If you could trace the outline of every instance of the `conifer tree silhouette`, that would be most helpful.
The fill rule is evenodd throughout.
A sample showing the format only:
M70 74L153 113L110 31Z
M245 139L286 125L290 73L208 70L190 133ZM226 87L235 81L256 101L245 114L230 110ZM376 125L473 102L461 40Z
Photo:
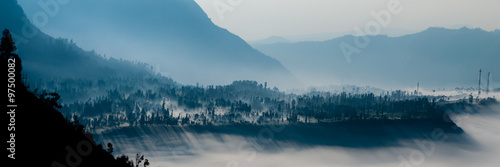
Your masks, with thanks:
M7 54L10 54L18 49L17 48L15 45L15 42L14 42L11 34L9 30L7 29L5 29L2 34L3 34L3 37L1 39L0 52Z

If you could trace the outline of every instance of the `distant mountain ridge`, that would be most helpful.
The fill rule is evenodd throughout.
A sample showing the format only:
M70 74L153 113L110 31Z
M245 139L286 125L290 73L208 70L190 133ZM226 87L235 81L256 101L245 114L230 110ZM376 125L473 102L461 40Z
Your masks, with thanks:
M449 87L476 86L480 68L483 72L483 82L487 77L487 72L491 72L491 78L500 78L500 30L488 32L481 29L472 29L464 28L458 29L430 28L422 32L398 37L376 36L369 36L370 42L368 46L360 49L361 53L351 55L351 62L347 61L339 46L343 42L354 46L355 36L345 36L326 41L320 42L280 43L266 45L262 44L253 46L264 53L278 59L302 80L313 80L308 84L327 84L342 81L349 84L364 84L388 88L392 86L399 87L414 87L418 81L426 87ZM493 86L499 86L497 82L492 82Z
M272 36L264 39L253 41L251 41L248 43L252 45L257 44L266 44L283 43L287 43L291 42L291 41L281 36Z
M58 14L51 18L51 23L43 28L46 33L73 39L86 48L92 48L98 52L114 57L119 57L148 63L164 74L182 83L194 84L198 83L206 85L213 84L228 84L235 80L255 80L261 82L268 82L269 85L283 87L293 84L298 84L298 80L278 61L254 49L239 37L222 28L215 25L194 0L151 0L147 1L127 0L113 1L87 0L85 1L73 1L62 6ZM31 10L27 13L34 13L41 8L30 6L31 2L24 2L26 8Z

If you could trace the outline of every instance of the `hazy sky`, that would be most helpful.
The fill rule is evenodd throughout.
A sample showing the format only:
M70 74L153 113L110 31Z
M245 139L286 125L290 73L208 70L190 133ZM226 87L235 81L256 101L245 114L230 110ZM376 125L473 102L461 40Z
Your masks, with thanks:
M194 0L199 4L212 20L216 24L238 35L246 40L255 40L273 36L292 36L312 34L338 32L343 33L353 32L353 28L357 26L363 29L368 22L376 21L370 12L375 11L387 10L387 6L390 1L399 1L403 11L398 14L392 14L391 22L387 26L383 27L383 31L392 31L413 32L423 30L431 26L436 26L450 28L457 28L465 25L471 27L479 27L486 30L500 29L500 0L494 0ZM218 13L215 6L220 8Z

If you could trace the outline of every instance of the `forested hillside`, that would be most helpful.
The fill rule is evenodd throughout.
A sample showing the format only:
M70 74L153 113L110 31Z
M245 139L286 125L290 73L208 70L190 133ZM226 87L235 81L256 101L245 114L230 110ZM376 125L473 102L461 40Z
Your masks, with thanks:
M90 166L107 166L130 167L135 166L133 161L129 160L127 156L120 156L116 158L111 154L113 151L112 144L108 144L107 150L100 144L95 142L92 134L86 130L77 117L70 119L65 119L59 111L61 107L58 101L60 97L57 93L48 93L28 90L24 78L21 77L23 67L22 58L13 52L17 49L10 33L8 30L4 30L0 48L4 76L13 76L9 80L9 96L4 96L3 101L10 105L16 105L12 107L7 106L6 110L10 116L13 129L6 130L14 144L9 148L15 148L9 153L13 153L12 158L8 158L7 164L14 164L22 166L28 166L35 163L39 166ZM147 160L143 160L141 164L145 164Z

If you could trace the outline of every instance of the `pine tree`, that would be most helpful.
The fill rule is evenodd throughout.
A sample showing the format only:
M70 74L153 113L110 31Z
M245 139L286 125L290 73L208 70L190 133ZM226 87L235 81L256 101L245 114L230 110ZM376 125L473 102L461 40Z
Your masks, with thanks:
M18 49L16 47L11 34L9 30L7 29L6 28L3 32L3 37L1 39L0 52L8 54L10 54Z

